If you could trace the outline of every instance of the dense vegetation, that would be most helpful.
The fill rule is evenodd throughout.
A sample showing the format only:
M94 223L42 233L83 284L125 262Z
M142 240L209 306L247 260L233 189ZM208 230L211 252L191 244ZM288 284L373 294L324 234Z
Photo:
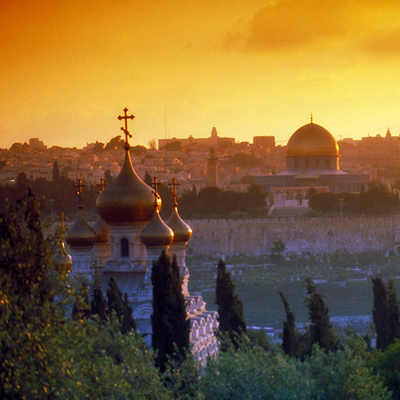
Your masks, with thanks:
M189 355L178 369L173 360L162 373L155 363L156 352L149 351L139 334L134 331L120 332L123 319L109 317L100 310L97 316L86 317L87 299L85 286L79 285L78 290L68 283L65 271L55 269L42 234L37 204L31 195L14 207L10 206L5 214L0 217L0 396L5 399L78 399L89 398L112 399L257 399L390 399L392 394L385 388L386 384L393 388L399 369L400 343L394 342L384 353L369 350L364 340L354 334L348 334L338 348L328 351L314 344L311 354L302 359L286 355L278 344L267 350L243 334L237 341L237 346L227 346L216 359L210 359L205 369L198 369ZM310 307L317 298L315 288L310 287L308 291ZM69 317L67 311L72 308L72 304L76 304L76 319ZM92 301L93 309L104 310L104 301L97 299L97 309ZM74 300L78 295L86 303L86 307L78 307L81 303ZM385 381L375 373L381 371Z
M366 191L362 190L360 194L352 193L317 193L315 189L311 188L308 195L310 208L318 212L325 213L338 213L341 206L343 215L386 215L400 212L400 201L398 195L383 184L375 183L370 183Z

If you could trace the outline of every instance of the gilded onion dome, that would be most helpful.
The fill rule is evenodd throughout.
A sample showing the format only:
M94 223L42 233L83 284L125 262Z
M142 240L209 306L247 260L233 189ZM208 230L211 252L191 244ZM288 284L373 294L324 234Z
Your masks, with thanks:
M172 241L174 237L174 233L170 227L161 219L158 208L155 206L153 206L156 211L155 211L151 220L141 233L140 238L143 244L147 247L157 247L168 246Z
M69 272L72 268L72 258L67 252L63 241L61 241L61 244L58 250L53 256L53 262L55 267L58 268L65 270Z
M109 230L108 226L103 219L99 216L95 223L94 223L92 227L95 231L97 235L96 243L107 243L108 241L109 234Z
M128 225L133 223L150 221L154 213L154 203L152 190L136 173L133 167L129 153L129 146L125 147L126 153L124 163L120 173L114 181L101 192L96 201L96 207L100 215L108 225ZM161 205L161 200L159 197L157 201L159 206Z
M312 122L301 127L293 133L287 144L286 155L288 157L321 156L339 156L339 147L333 135L327 130L321 126Z
M71 248L89 247L93 247L97 237L96 233L93 228L89 226L84 217L81 208L79 208L78 213L78 217L72 225L67 231L65 235L65 240Z
M177 206L174 205L172 214L166 224L171 228L174 233L173 243L184 243L188 242L192 235L192 230L189 225L182 220L178 212Z

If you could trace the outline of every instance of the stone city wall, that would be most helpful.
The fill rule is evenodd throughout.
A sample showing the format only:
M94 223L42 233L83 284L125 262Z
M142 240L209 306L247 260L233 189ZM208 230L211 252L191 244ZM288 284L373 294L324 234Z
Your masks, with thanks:
M187 221L193 230L193 235L189 243L190 253L196 255L229 256L241 254L252 255L270 254L275 240L282 240L286 246L285 253L288 254L308 252L315 253L323 253L344 252L353 253L376 250L385 251L390 251L394 249L396 243L400 243L400 215L391 217L381 217L339 218L269 219L231 219L197 220Z

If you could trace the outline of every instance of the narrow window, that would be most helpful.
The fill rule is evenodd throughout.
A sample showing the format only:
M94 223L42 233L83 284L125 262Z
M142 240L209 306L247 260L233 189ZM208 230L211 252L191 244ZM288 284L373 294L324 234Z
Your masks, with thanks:
M127 238L122 238L120 243L121 245L121 257L129 257L129 243Z

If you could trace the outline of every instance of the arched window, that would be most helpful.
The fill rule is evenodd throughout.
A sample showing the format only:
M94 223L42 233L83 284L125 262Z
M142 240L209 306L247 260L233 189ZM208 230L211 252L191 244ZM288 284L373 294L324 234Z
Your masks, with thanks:
M122 238L120 243L121 247L121 257L129 257L129 243L127 238Z

